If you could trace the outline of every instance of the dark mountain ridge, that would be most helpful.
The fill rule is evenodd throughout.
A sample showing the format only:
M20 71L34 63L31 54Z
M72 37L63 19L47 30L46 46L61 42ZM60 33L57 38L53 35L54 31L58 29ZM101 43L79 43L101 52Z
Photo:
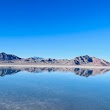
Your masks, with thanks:
M90 66L88 65L93 66L110 66L110 62L106 61L105 60L94 57L91 57L87 55L83 56L80 56L70 60L66 59L54 59L50 58L46 59L38 57L22 58L18 57L18 56L10 54L7 54L3 52L1 53L0 54L0 63L9 63L24 64L46 64L51 65L49 64L60 65L86 65Z
M21 60L21 58L11 54L7 54L3 52L1 53L0 54L0 60L4 61L9 60Z

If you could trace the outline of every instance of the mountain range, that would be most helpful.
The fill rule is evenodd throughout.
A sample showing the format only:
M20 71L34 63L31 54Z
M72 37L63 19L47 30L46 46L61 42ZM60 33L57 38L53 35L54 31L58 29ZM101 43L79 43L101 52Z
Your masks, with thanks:
M38 57L22 58L19 57L15 55L9 54L3 52L1 53L0 54L0 63L2 64L9 63L13 64L11 63L18 64L37 64L41 65L39 64L46 65L52 65L50 64L57 65L72 65L70 66L75 65L80 65L95 66L110 66L110 62L106 61L105 60L94 57L88 56L89 55L81 56L71 59L55 59L49 58L47 59Z

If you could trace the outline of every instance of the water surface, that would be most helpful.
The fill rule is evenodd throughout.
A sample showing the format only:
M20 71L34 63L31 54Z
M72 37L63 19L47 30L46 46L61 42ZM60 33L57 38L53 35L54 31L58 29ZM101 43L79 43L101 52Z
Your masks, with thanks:
M110 110L110 80L110 74L109 70L101 69L92 69L66 68L15 68L9 67L11 68L0 68L0 110Z

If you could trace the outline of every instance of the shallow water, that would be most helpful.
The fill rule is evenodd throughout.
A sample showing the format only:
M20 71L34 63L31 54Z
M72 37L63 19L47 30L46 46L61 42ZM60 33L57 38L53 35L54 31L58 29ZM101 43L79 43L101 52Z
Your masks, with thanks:
M86 69L81 69L75 68L77 69L59 68L20 68L0 68L0 76L1 74L0 81L0 110L110 110L110 81L110 74L109 70L102 69L98 70Z

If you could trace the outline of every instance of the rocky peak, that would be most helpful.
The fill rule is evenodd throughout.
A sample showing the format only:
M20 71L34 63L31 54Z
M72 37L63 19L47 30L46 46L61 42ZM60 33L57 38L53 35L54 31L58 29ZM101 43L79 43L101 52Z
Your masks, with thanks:
M91 57L87 55L83 56L75 57L77 58L73 59L73 63L76 65L85 65L98 66L110 66L110 62L106 61L105 60L94 57Z
M11 54L7 54L3 52L1 53L0 54L0 60L4 61L7 60L20 60L21 58Z
M78 65L85 64L92 62L93 62L93 61L92 57L91 57L87 55L83 56L76 57L75 59L72 60L74 60L74 64Z

